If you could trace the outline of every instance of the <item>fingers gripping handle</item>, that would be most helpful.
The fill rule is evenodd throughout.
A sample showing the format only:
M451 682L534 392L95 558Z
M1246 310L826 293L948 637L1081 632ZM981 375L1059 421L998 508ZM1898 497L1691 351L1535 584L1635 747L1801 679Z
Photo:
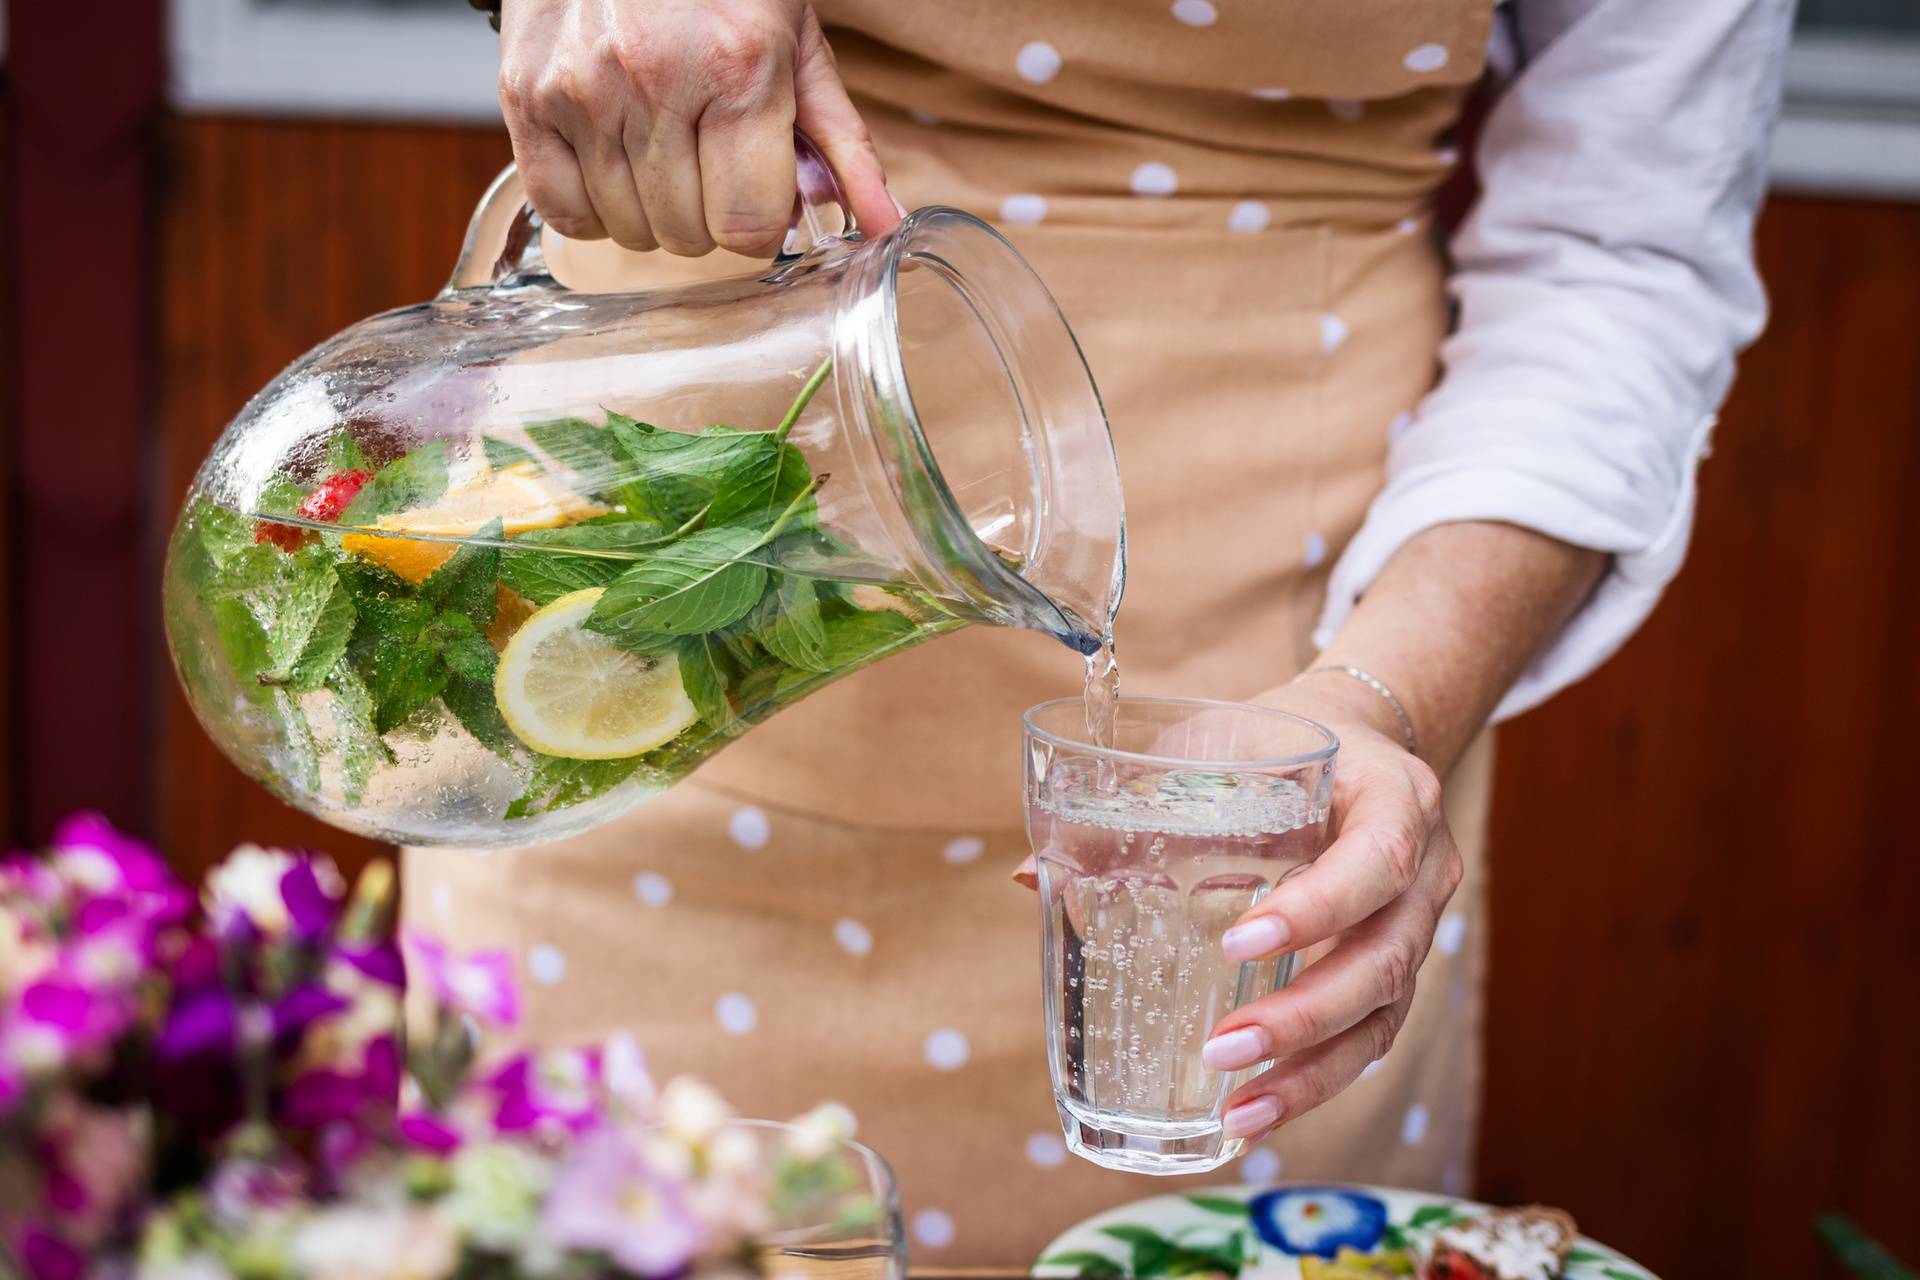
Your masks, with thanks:
M482 197L469 224L461 253L447 288L453 290L483 286L500 287L549 277L541 241L542 217L527 201L524 181L516 166L508 165ZM857 223L840 183L823 153L805 133L795 130L796 201L787 237L775 263L785 265L826 244L858 237ZM837 212L842 228L833 232L823 215L829 207Z

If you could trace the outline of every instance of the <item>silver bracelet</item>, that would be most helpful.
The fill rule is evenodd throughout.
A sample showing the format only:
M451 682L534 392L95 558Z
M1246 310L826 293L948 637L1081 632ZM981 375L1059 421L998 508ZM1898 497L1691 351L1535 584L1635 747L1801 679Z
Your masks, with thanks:
M1416 737L1411 720L1400 700L1385 684L1368 672L1355 666L1343 665L1309 668L1301 676L1323 672L1331 672L1345 675L1364 684L1384 698L1392 710L1402 730L1406 749L1410 754L1417 755Z

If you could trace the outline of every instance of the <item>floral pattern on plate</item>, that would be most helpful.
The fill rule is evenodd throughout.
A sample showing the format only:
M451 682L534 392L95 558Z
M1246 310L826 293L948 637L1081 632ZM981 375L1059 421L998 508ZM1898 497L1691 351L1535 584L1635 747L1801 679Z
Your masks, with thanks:
M1487 1206L1435 1194L1374 1187L1280 1184L1272 1186L1224 1187L1193 1194L1156 1196L1103 1213L1068 1230L1043 1252L1033 1271L1039 1277L1103 1280L1152 1277L1225 1276L1245 1280L1371 1280L1415 1276L1434 1236L1444 1227L1484 1212ZM1652 1274L1615 1251L1581 1236L1568 1258L1563 1280L1655 1280Z

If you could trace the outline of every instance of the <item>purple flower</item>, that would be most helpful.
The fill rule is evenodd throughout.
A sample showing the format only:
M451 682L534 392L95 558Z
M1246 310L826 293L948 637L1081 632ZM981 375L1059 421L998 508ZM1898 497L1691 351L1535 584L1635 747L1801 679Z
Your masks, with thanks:
M105 817L96 813L80 813L67 818L55 829L50 844L51 864L61 876L95 896L160 892L176 885L165 864L143 844L117 831Z
M367 978L395 989L405 989L407 972L399 949L391 941L359 945L343 945L336 948L335 955L343 962Z
M512 954L504 949L477 951L463 957L453 955L436 938L412 931L405 941L415 953L437 1001L458 1012L471 1014L505 1029L517 1023L519 1010Z
M447 1155L457 1150L465 1139L458 1127L447 1118L428 1111L411 1111L400 1115L396 1128L402 1140L420 1150L437 1155Z
M331 1016L349 1007L351 1003L347 997L316 984L304 984L294 988L274 1003L271 1011L272 1033L276 1041L282 1042L299 1037L314 1023Z
M597 1126L602 1118L598 1095L599 1059L597 1052L551 1049L517 1054L501 1065L484 1083L498 1100L494 1123L498 1133L562 1130L579 1134Z
M701 1245L702 1235L681 1182L649 1166L638 1150L619 1133L602 1129L577 1144L557 1174L546 1201L543 1219L547 1233L563 1248L606 1253L623 1270L642 1277L669 1276L685 1268Z
M302 858L287 869L280 879L279 893L294 931L303 938L316 938L332 929L340 904L339 892L329 893L316 869L316 864L311 858ZM332 877L336 885L339 878L337 872Z
M368 1041L358 1072L331 1068L310 1070L297 1077L285 1090L276 1114L286 1124L301 1128L318 1128L328 1124L368 1117L370 1107L374 1118L390 1116L397 1105L400 1071L398 1050L392 1037L382 1036Z
M20 1253L29 1275L35 1280L80 1280L84 1270L85 1260L80 1250L62 1238L38 1227L29 1227L25 1233L20 1246Z
M226 1056L233 1052L237 1032L238 1010L233 997L223 989L214 988L186 998L175 1005L155 1044L154 1055L163 1062L175 1062L211 1054Z

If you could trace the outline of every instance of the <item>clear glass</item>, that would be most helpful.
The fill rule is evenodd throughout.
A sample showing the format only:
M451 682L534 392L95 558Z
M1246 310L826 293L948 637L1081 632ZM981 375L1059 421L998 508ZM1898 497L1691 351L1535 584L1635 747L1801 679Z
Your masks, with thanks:
M760 1167L771 1172L770 1221L752 1263L753 1273L768 1280L906 1280L907 1248L897 1186L890 1165L872 1149L853 1141L837 1141L825 1154L816 1150L798 1126L776 1122L744 1120L729 1122L728 1129L748 1136L760 1147Z
M800 215L787 254L747 275L638 292L576 293L547 274L538 224L510 170L479 205L451 285L434 301L367 319L307 354L259 394L227 429L196 477L169 548L164 617L177 670L199 720L234 763L291 803L342 828L397 842L522 846L581 832L661 792L761 719L855 669L971 621L1027 627L1089 652L1108 631L1124 577L1123 515L1112 445L1097 393L1067 324L1030 267L988 226L955 209L923 208L879 239L858 235L822 162L802 143Z
M1312 721L1264 707L1194 699L1120 697L1110 745L1090 743L1082 699L1062 699L1035 706L1025 717L1025 788L1028 832L1039 868L1047 1045L1054 1094L1069 1149L1099 1165L1154 1175L1208 1171L1239 1155L1244 1143L1224 1137L1220 1121L1226 1097L1263 1067L1219 1074L1203 1067L1199 1052L1213 1025L1229 1011L1283 987L1293 974L1293 957L1232 966L1219 953L1222 933L1281 880L1309 865L1324 847L1337 744L1331 732Z

